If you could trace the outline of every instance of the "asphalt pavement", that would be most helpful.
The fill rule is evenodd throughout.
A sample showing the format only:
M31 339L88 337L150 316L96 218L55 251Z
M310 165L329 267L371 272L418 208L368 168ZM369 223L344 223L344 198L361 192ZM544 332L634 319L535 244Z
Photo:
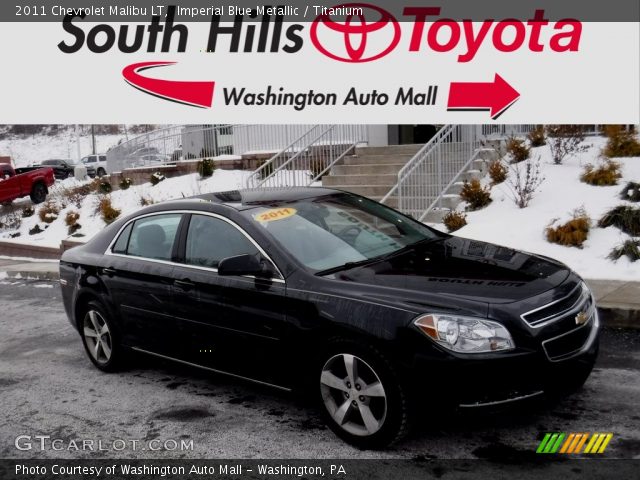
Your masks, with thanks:
M376 458L426 460L456 458L518 461L532 458L545 432L612 432L614 436L604 455L608 458L640 458L640 331L605 328L603 332L600 357L594 372L582 391L558 403L524 406L500 413L433 414L406 440L386 451L360 451L340 442L323 424L315 407L292 395L148 358L139 358L132 369L114 374L100 373L86 358L78 335L69 323L63 310L57 282L4 278L0 282L0 401L3 413L0 417L0 458L284 458L334 458L353 459ZM82 440L102 441L103 450L77 448ZM126 447L114 453L115 440L124 440ZM43 450L37 436L49 437ZM173 448L183 440L187 449ZM446 385L434 385L434 395L442 388ZM55 449L51 444L52 439L60 439ZM150 451L152 441L158 450Z

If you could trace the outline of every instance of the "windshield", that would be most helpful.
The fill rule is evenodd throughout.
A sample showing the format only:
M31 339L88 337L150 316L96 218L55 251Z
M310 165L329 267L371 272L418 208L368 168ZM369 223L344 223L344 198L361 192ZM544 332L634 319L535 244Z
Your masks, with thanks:
M366 261L391 254L415 243L438 238L437 234L425 226L378 203L367 199L347 194L340 194L318 198L314 198L248 210L242 213L258 224L284 248L306 267L315 271L321 271L336 268L350 263Z

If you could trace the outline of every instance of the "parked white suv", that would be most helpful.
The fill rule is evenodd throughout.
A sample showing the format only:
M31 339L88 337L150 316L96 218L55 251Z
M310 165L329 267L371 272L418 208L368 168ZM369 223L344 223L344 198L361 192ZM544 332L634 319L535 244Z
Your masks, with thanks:
M95 168L96 176L101 177L107 173L107 158L106 154L93 154L82 158L81 162L86 165L88 170L91 167Z

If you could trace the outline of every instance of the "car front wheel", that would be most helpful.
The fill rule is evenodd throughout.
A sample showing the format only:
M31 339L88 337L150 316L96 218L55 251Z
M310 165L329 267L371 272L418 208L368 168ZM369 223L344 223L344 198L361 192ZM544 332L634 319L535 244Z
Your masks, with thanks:
M383 448L400 439L407 433L409 422L409 409L407 395L392 366L384 356L374 348L354 343L344 343L336 346L326 358L319 375L320 393L326 424L342 439L359 448Z
M101 370L108 372L117 370L120 365L123 353L118 342L118 335L113 323L102 305L97 302L93 301L88 303L86 310L80 324L80 331L85 350L89 358L95 366Z

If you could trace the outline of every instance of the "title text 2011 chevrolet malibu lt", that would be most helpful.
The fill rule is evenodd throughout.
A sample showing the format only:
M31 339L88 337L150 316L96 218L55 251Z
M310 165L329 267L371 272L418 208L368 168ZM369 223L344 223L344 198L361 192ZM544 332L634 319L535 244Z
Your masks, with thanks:
M593 368L598 346L598 319L592 295L583 280L565 266L550 259L502 247L443 234L372 200L345 192L321 188L247 190L216 193L154 205L113 223L85 245L64 252L60 266L63 301L72 325L79 331L89 358L100 370L111 371L122 364L129 349L286 389L304 388L316 395L330 428L346 441L361 447L381 447L400 438L406 431L416 410L443 403L468 407L500 404L546 394L565 393L582 385Z

